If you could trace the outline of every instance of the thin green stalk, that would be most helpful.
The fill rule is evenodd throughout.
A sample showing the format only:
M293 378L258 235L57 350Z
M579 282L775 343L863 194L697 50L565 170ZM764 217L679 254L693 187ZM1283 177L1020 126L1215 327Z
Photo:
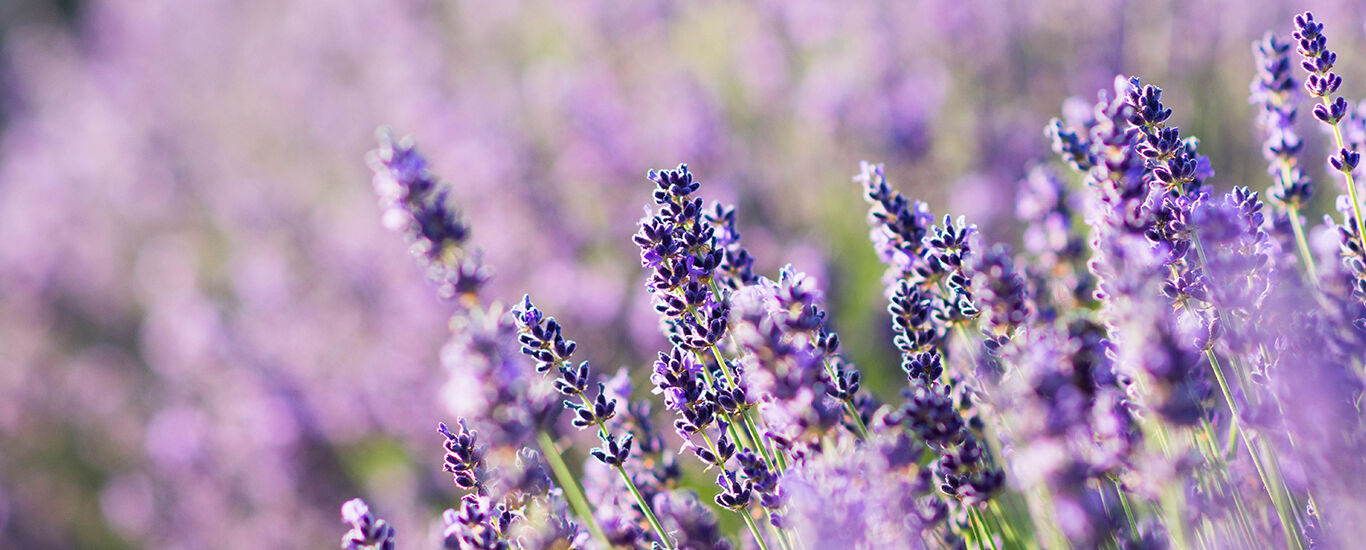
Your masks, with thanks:
M1363 251L1366 251L1366 221L1363 221L1353 179L1351 172L1345 172L1344 175L1349 194L1349 198L1352 204L1352 211L1355 218L1358 235ZM1339 149L1345 149L1345 144L1338 124L1335 123L1331 125L1336 143ZM1321 98L1324 106L1331 109L1331 103L1326 95Z
M671 550L675 549L672 542L669 539L663 527L644 497L628 474L621 465L616 465L615 468L626 483L628 488L635 498L640 506L646 518L656 533L661 543L666 549Z
M967 332L963 323L956 323L954 327L965 343L964 349L971 363L974 367L978 364L976 354L972 350L973 341L971 337Z
M770 449L763 441L757 427L747 415L742 415L743 425L749 437L760 450L770 467L779 468L779 463L778 459L782 458L780 450L774 449ZM785 461L784 460L780 471L786 471Z
M1289 547L1296 548L1302 547L1291 507L1288 490L1277 470L1274 480L1268 473L1262 457L1245 433L1242 438L1264 486L1272 500L1283 528ZM1205 352L1230 411L1232 425L1239 431L1243 430L1237 406L1216 354L1208 348ZM1245 372L1236 355L1229 358L1242 389L1250 386ZM1209 263L1200 236L1196 232L1193 236L1193 242L1202 266L1208 271ZM1228 316L1215 305L1214 310L1227 329L1231 331L1235 328Z
M558 449L546 431L542 430L538 434L538 442L554 473L570 504L587 525L590 533L602 543L605 548L611 548L610 543L598 524L577 480L566 465Z
M1020 544L1020 539L1018 534L1013 527L1013 518L1008 516L999 505L997 501L993 499L988 501L988 508L999 520L997 524L1010 547L1018 547Z
M1292 228L1296 241L1299 252L1305 263L1307 276L1313 288L1317 289L1319 285L1319 279L1315 261L1309 248L1297 207L1296 205L1288 205L1287 211L1292 223Z
M760 530L748 512L748 508L741 508L738 512L750 529L761 550L770 550L766 542L762 536Z
M760 530L750 517L747 508L742 508L735 511L744 518L754 537L761 547L767 550L767 546ZM699 431L712 454L716 457L720 458L720 453L707 433L704 431Z
M1255 539L1252 528L1247 522L1248 515L1241 496L1241 490L1232 481L1229 477L1228 465L1214 438L1214 427L1202 416L1201 421L1201 435L1191 434L1197 446L1203 441L1208 450L1207 457L1214 462L1214 466L1223 476L1224 482L1228 487L1237 511L1236 523L1246 544L1250 546Z
M783 550L793 550L792 543L785 530L777 526L773 522L773 516L771 511L766 508L762 508L769 527L770 531L776 535L780 545Z
M672 544L662 526L659 522L648 500L644 498L627 472L619 465L615 465L615 468L636 499L638 505L656 533L662 545L668 550L673 550ZM602 422L598 422L597 426L600 437L605 439L609 436ZM580 392L579 396L582 403L591 409L592 405L585 394Z
M983 436L993 459L993 463L1003 465L1003 455L999 438L994 426L999 425L1008 430L1008 426L1000 416L994 406L994 401L991 397L984 382L978 379L981 392L988 402L984 408L996 415L996 421L984 423L984 431ZM964 324L955 324L956 331L964 342L964 349L972 365L976 366L977 360L972 350L974 342L967 331ZM989 504L997 511L1005 525L1011 525L1008 533L1002 532L1013 538L1014 531L1011 519L999 513L999 509L994 500ZM1051 494L1045 489L1042 496L1050 509L1052 505ZM1026 504L1026 513L1034 520L1033 513Z
M1281 523L1288 547L1295 548L1303 548L1298 535L1298 527L1289 508L1289 502L1282 483L1273 483L1269 476L1259 449L1260 444L1255 445L1245 432L1241 437L1262 483L1271 499ZM1243 431L1238 410L1217 357L1211 350L1206 350L1207 357L1216 376L1216 380L1230 408L1230 421L1237 430Z
M999 533L1003 538L1003 542L1007 548L1015 548L1021 546L1014 540L1013 529L1009 529L1004 526L1007 522L999 508L990 506L995 501L988 501L988 508L985 514L979 511L979 515L984 519L986 525L990 528L992 533Z
M743 448L756 451L772 462L772 458L763 446L761 441L752 441L746 436L742 436L741 432L736 427L737 421L735 417L724 411L718 411L727 421L727 432L737 444ZM707 368L703 367L701 370L703 375L704 380L708 385L712 385L716 382ZM749 421L747 415L740 413L743 420L739 422L743 427L745 421ZM699 361L703 360L703 354L699 351L694 351ZM719 352L717 356L720 361Z
M774 463L774 458L760 440L748 441L746 437L741 437L740 432L734 427L735 419L727 414L722 414L728 419L728 431L733 439L742 447L760 452L770 463ZM739 387L737 379L731 372L729 365L715 344L710 344L709 350L717 362L727 381L733 386ZM708 369L703 366L702 371L704 378L709 385L715 383ZM703 321L701 314L689 305L688 312L699 322ZM693 350L699 362L704 362L702 351ZM747 424L749 421L748 415L742 411L741 415ZM719 293L718 289L712 286L713 293Z
M858 429L857 434L863 440L867 439L867 429L851 400L844 400L846 408L853 419ZM723 293L713 277L708 283L714 297L719 301L723 299ZM823 363L828 375L834 380L835 374L832 364L830 365L828 357L824 357ZM737 351L740 349L734 338L733 334L727 331L727 334ZM720 362L721 355L714 344L712 348L713 353ZM725 365L724 361L721 361L722 365Z
M854 422L856 430L856 434L860 440L866 440L868 436L867 428L862 419L857 409L854 405L852 399L844 399L843 402L847 411ZM833 367L830 363L829 358L825 357L822 361L827 374L831 380L835 379L836 373Z
M1130 504L1126 493L1116 480L1110 479L1115 490L1116 494L1130 527L1130 533L1138 533L1138 522L1136 521L1134 513Z
M992 550L1000 550L988 529L980 511L974 507L969 509L969 514L972 522L977 530L981 531L981 538L979 541L979 548L984 540Z
M1172 537L1175 548L1191 548L1186 531L1186 526L1181 515L1180 511L1185 509L1183 496L1180 492L1180 488L1173 483L1167 483L1162 492L1161 497L1162 506L1169 533Z

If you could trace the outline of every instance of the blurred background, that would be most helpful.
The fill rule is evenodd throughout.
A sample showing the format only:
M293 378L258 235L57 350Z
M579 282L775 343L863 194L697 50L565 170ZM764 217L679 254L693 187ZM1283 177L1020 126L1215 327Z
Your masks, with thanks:
M496 276L491 293L508 302L529 291L600 369L643 368L663 345L630 236L650 196L645 171L687 162L703 182L702 196L738 204L744 238L767 276L789 261L824 284L844 346L882 395L892 395L901 376L891 354L878 264L867 240L864 203L851 179L862 159L886 162L889 176L904 192L979 224L989 239L1015 244L1014 189L1032 165L1052 159L1042 128L1071 95L1090 100L1120 72L1164 87L1176 121L1214 160L1216 187L1268 185L1246 92L1254 70L1249 44L1269 28L1287 37L1293 13L1312 8L1324 22L1350 97L1366 95L1365 5L1359 1L1121 0L706 1L132 0L0 0L0 548L328 548L340 538L339 505L360 494L415 547L455 494L441 463L437 421L451 422L435 395L444 379L437 358L451 306L439 302L399 235L383 231L363 157L381 124L413 137L454 191ZM1321 141L1310 139L1309 159L1323 159ZM1309 173L1324 182L1321 161Z

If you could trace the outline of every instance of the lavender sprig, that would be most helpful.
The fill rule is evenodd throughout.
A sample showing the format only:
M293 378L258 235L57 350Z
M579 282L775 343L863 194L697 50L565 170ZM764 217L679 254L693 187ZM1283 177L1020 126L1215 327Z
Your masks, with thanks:
M1001 457L994 435L976 412L976 392L958 376L944 371L941 349L946 349L947 331L954 330L962 337L969 353L975 344L966 328L981 315L974 295L970 270L976 228L961 218L944 217L940 225L929 225L931 219L925 207L909 208L909 202L887 184L880 167L865 163L855 181L863 185L870 208L869 222L873 225L874 245L885 249L884 260L890 259L888 275L901 277L888 284L895 343L902 352L902 367L908 376L909 388L903 392L905 403L884 418L886 426L901 426L925 440L938 456L933 469L938 490L952 497L969 520L973 536L981 543L991 537L984 535L986 518L977 510L1005 485L1004 473L995 463ZM909 226L889 223L909 218L921 220ZM914 246L903 240L915 235L922 240ZM979 361L970 355L969 369L975 370ZM993 523L1003 519L995 511L990 515Z
M377 133L380 147L367 156L367 162L375 173L373 184L384 212L383 221L389 229L403 231L411 243L411 251L428 269L428 276L440 284L440 295L446 298L460 298L466 302L476 296L491 275L477 253L464 249L471 229L463 222L450 197L450 187L442 183L428 170L426 158L419 153L411 139L397 140L391 130L382 127Z
M1333 71L1337 55L1327 48L1326 36L1322 33L1324 25L1315 19L1310 11L1295 16L1293 37L1297 40L1297 50L1303 58L1301 66L1308 74L1303 85L1309 95L1320 99L1321 103L1314 106L1314 117L1332 129L1338 151L1329 157L1330 165L1343 174L1351 207L1351 219L1348 223L1356 226L1358 240L1366 249L1366 220L1363 220L1353 178L1353 171L1360 162L1360 152L1350 148L1344 139L1340 123L1349 113L1349 105L1344 97L1334 95L1342 83L1342 77Z
M1304 145L1294 129L1297 111L1297 83L1290 73L1289 43L1279 41L1273 33L1268 32L1262 39L1252 44L1258 73L1250 85L1250 101L1260 107L1257 120L1258 124L1266 133L1262 153L1269 162L1268 171L1274 181L1267 194L1288 216L1309 284L1317 286L1319 277L1312 253L1309 248L1299 211L1312 196L1313 188L1312 183L1299 167L1298 156Z
M641 511L658 537L658 543L667 549L673 549L674 545L650 505L624 467L631 454L633 435L628 432L619 436L608 433L608 423L616 415L617 399L607 396L605 384L599 383L596 397L590 400L586 391L590 377L587 361L574 368L570 357L577 348L573 341L564 339L559 323L552 317L547 317L532 303L528 294L513 313L518 325L523 354L537 360L537 371L545 373L553 367L558 369L560 376L554 382L556 389L565 397L564 406L574 412L573 425L580 429L595 427L602 445L591 450L590 454L598 461L616 470L636 500Z
M442 352L442 361L455 372L447 388L460 388L449 405L473 415L494 429L495 443L519 450L534 432L570 501L595 537L605 540L575 480L546 432L561 412L536 378L516 360L511 349L516 335L514 323L500 304L481 305L479 293L490 274L477 255L464 248L470 230L460 220L449 198L450 188L430 173L425 159L408 138L398 142L386 128L378 132L380 148L366 157L375 175L374 184L385 210L386 225L408 234L415 257L429 269L429 276L441 283L439 296L458 297L461 308L451 322L452 338ZM439 429L446 438L446 467L459 487L475 491L462 498L462 511L446 513L448 543L481 548L507 545L507 525L527 506L524 500L514 507L494 500L487 482L488 473L477 437L461 418L459 433L453 433L443 424ZM549 512L543 523L553 527L550 538L572 539L577 528L560 513ZM548 479L542 496L548 510L556 507ZM523 487L512 487L513 491L527 492ZM471 386L485 388L471 392Z
M740 252L731 209L719 207L705 220L702 200L692 196L700 187L686 165L680 164L675 170L649 171L648 178L656 185L652 195L658 211L648 211L633 239L641 249L642 266L652 270L647 285L673 346L696 357L700 367L695 373L679 371L680 361L665 359L682 357L682 353L661 354L661 362L656 362L657 389L687 399L674 402L680 415L674 426L692 452L710 466L719 467L723 477L730 471L726 463L736 448L752 449L773 463L783 464L782 449L770 449L750 417L748 391L739 363L726 359L717 344L728 334L731 308L728 292L755 278L748 271L748 254ZM766 548L766 541L746 511L739 510L759 545ZM714 441L706 429L714 423L719 433ZM705 364L707 351L715 362L715 372ZM706 447L695 445L692 436L700 436ZM779 530L778 535L786 548L786 535ZM700 382L690 379L700 373ZM770 430L769 441L775 441Z
M344 522L350 525L351 529L342 537L341 548L347 550L395 550L395 531L387 522L372 515L368 506L364 500L357 498L346 502L342 507L341 514Z

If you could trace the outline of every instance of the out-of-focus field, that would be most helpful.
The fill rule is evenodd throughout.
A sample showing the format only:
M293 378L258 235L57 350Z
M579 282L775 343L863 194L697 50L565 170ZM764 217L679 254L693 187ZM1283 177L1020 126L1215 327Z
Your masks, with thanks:
M336 544L340 502L363 493L417 548L439 510L453 503L435 425L448 419L436 396L444 377L437 360L448 312L405 251L402 238L383 230L363 158L380 124L414 136L462 205L487 262L498 270L490 293L510 302L526 291L564 323L585 358L606 369L643 367L663 345L631 238L650 190L645 171L686 162L706 184L704 195L738 204L745 241L768 277L789 261L817 277L829 292L835 327L876 393L892 394L901 376L889 347L879 265L868 242L862 199L850 178L862 159L881 161L904 192L980 225L988 239L1015 244L1014 190L1031 165L1052 158L1041 129L1071 95L1091 99L1120 72L1164 87L1177 124L1214 160L1215 186L1267 187L1246 89L1254 71L1249 44L1269 28L1287 36L1292 14L1311 8L1328 24L1348 94L1366 91L1366 5L1353 2L1012 0L888 1L838 7L828 2L559 2L155 0L0 1L0 548L318 548ZM1323 159L1321 139L1312 138L1304 158ZM1316 162L1310 175L1329 182Z

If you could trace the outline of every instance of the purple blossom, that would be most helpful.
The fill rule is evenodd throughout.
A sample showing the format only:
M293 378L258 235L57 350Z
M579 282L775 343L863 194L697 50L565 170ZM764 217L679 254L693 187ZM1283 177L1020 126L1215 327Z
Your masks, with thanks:
M395 531L387 522L372 515L368 506L362 499L357 498L346 502L342 507L341 513L344 522L350 525L352 529L343 536L341 548L348 550L393 550L395 546Z

